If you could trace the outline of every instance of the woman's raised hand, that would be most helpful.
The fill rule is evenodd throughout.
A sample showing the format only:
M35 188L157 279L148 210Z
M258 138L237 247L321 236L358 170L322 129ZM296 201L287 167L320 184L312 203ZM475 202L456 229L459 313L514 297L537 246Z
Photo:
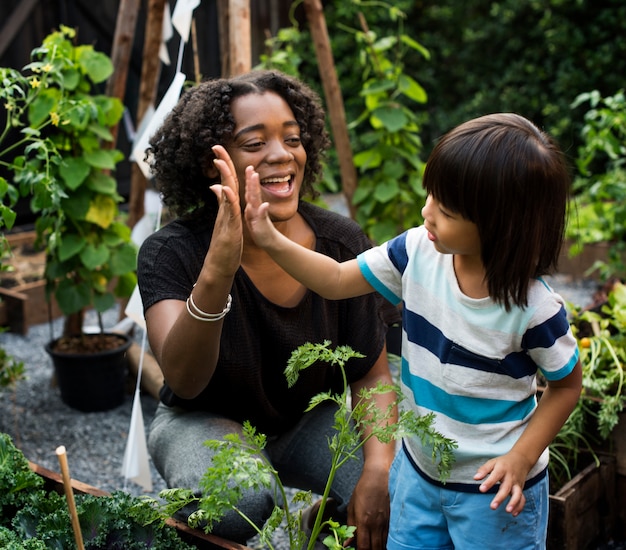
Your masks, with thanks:
M241 207L239 192L239 184L235 167L229 155L224 147L220 145L214 145L213 150L216 157L214 164L220 174L221 183L212 185L211 189L217 196L219 207L208 257L214 258L213 266L220 271L226 270L226 275L232 276L239 267L241 262L241 256L243 245Z

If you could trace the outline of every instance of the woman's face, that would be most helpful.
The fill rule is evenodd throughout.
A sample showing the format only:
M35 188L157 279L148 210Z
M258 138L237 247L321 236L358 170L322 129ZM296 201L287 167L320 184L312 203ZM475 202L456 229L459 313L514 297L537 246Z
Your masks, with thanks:
M259 175L261 184L262 200L270 204L269 213L273 221L282 221L290 219L296 213L307 157L305 150L300 139L300 130L292 111L286 102L278 95L272 92L267 92L260 94L250 94L236 98L231 105L231 110L235 123L232 140L225 146L235 166L240 187L240 195L243 206L245 188L245 167L252 165Z

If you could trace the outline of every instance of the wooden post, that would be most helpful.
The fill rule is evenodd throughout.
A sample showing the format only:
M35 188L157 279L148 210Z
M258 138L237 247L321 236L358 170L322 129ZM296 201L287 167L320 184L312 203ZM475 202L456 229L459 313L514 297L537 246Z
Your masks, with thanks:
M250 0L229 0L229 56L230 60L229 67L231 76L245 73L251 71L251 29L250 6Z
M106 88L106 95L118 98L123 102L125 95L129 65L135 33L136 23L140 5L140 0L121 0L118 10L115 32L111 55L111 59L114 69L113 73L108 80ZM106 146L115 149L117 139L119 124L111 129L113 136L113 141Z
M23 24L28 18L38 2L38 0L23 0L20 4L15 7L0 31L0 57L4 54L6 50L11 44L16 35L21 29Z
M217 0L218 33L219 37L220 63L221 76L226 76L231 74L230 66L229 43L229 9L228 5L230 0Z
M159 56L159 51L162 38L162 30L165 5L165 0L149 0L143 51L143 60L137 112L137 125L139 126L149 106L155 104L161 63ZM137 163L133 163L131 167L131 184L129 202L129 213L128 224L131 228L144 216L144 199L147 181Z
M347 202L350 214L354 219L355 211L352 199L357 186L357 172L353 162L353 156L349 138L343 101L334 62L321 0L304 0L304 5L314 44L331 126L340 167L342 182L342 190Z

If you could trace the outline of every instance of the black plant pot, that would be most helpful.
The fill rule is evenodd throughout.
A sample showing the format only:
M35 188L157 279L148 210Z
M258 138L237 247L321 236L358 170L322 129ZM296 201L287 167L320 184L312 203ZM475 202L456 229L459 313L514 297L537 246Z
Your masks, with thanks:
M49 342L45 347L46 352L51 355L62 400L69 406L83 412L90 412L110 410L122 404L126 393L127 352L132 342L129 336L122 334L117 334L120 338L120 348L102 351L95 353L74 353L58 352L53 349L56 340ZM87 338L100 336L98 334L86 334Z

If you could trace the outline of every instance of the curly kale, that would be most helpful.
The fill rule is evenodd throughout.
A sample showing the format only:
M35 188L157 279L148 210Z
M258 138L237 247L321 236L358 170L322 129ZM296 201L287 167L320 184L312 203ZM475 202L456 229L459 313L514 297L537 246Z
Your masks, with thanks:
M62 550L75 547L74 534L65 496L59 492L44 490L44 479L31 470L27 459L15 446L8 435L0 433L0 548L8 550ZM85 548L91 550L190 550L194 548L180 539L175 528L166 524L166 518L155 501L133 496L125 492L117 491L109 496L97 496L89 494L76 494L74 498L81 528Z

